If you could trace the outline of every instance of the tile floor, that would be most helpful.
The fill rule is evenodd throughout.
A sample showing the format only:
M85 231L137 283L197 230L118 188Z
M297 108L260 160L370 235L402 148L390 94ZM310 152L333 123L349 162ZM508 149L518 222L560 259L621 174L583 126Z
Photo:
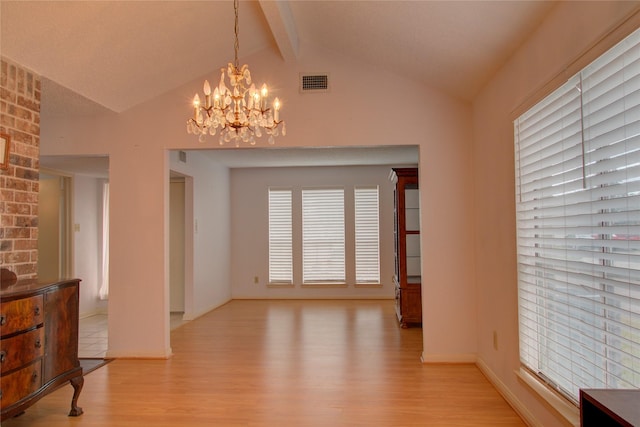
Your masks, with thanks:
M100 314L80 319L79 324L79 343L78 356L81 358L105 358L108 346L108 316L105 314ZM170 318L170 328L172 330L187 322L182 319L182 313L171 313Z

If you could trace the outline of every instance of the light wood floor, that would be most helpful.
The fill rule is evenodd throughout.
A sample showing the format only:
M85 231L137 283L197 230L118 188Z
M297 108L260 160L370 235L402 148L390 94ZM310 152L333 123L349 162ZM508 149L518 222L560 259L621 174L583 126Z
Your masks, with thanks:
M174 355L170 360L116 360L87 375L79 403L86 413L76 418L66 417L73 389L68 385L45 397L19 417L2 423L3 427L113 426L117 427L140 426L297 426L525 426L523 422L474 365L425 365L421 363L422 337L420 328L401 330L394 316L393 301L234 301L173 331L170 336Z

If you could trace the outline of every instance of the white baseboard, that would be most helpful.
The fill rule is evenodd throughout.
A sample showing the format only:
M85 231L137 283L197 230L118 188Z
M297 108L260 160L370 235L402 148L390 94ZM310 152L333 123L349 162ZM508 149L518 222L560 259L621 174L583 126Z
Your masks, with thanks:
M465 354L425 354L423 351L421 358L422 363L440 363L444 364L448 363L455 364L462 364L469 363L473 364L477 361L477 356L475 353Z
M511 391L498 377L481 358L477 358L476 364L480 370L494 386L509 404L525 422L529 427L544 427L529 410Z
M230 302L232 299L228 300L218 304L215 304L205 309L199 310L200 311L186 312L183 315L183 316L182 320L187 321L195 320L197 318L208 313L213 310L222 306Z
M105 356L108 359L112 358L127 359L168 359L173 355L171 347L169 347L163 352L151 352L144 350L130 350L123 352L108 350Z

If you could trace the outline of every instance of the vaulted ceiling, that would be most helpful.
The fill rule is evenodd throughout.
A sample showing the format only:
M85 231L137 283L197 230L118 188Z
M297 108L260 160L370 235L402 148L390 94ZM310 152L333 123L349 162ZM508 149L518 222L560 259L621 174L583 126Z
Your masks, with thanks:
M42 119L63 115L84 115L107 111L122 112L220 68L233 58L233 2L229 0L211 1L24 1L2 0L0 4L0 53L42 76ZM541 22L555 4L551 1L373 1L241 0L239 10L240 57L268 49L279 54L283 61L293 62L310 50L320 48L351 57L443 91L462 100L472 100L498 69Z
M52 88L51 101L63 96L66 88L81 97L76 102L85 98L106 109L121 112L219 68L233 58L233 5L230 1L20 1L2 0L1 4L1 54L39 73ZM240 56L267 49L277 51L285 61L293 61L310 46L317 46L350 56L440 89L456 97L471 100L492 75L539 24L555 3L546 1L274 1L240 1Z

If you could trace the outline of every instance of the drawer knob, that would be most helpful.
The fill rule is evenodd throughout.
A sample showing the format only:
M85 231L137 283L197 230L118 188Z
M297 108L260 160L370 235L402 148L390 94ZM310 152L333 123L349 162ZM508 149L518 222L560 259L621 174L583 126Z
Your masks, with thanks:
M39 316L41 311L41 310L40 306L35 306L35 310L34 311L36 316Z
M32 374L32 381L34 384L37 380L38 378L38 374L35 370Z
M4 315L0 315L0 326L4 326L6 323L6 316Z
M34 343L35 347L36 348L41 348L41 341L39 337L37 340L36 338L35 345Z
M0 363L1 363L5 362L6 358L6 351L0 351Z

